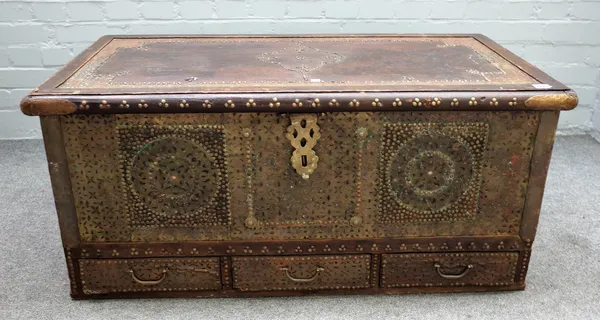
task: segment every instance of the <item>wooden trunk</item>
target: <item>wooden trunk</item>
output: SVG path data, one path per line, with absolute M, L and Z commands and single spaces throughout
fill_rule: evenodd
M 24 114 L 40 116 L 71 285 L 73 298 L 142 297 L 219 297 L 273 295 L 487 291 L 523 289 L 538 218 L 559 111 L 575 108 L 577 100 L 575 93 L 482 35 L 360 35 L 352 36 L 104 36 L 21 102 Z

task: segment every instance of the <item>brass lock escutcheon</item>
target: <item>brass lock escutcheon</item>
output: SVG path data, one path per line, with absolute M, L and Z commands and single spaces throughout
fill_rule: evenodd
M 290 114 L 291 124 L 287 129 L 286 138 L 290 140 L 291 144 L 295 149 L 292 154 L 291 159 L 291 165 L 302 178 L 307 180 L 317 167 L 317 165 L 319 158 L 313 149 L 320 137 L 320 129 L 317 123 L 317 115 L 313 114 Z

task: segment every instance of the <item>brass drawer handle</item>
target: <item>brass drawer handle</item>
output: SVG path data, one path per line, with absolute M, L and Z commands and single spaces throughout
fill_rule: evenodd
M 324 268 L 318 267 L 315 269 L 315 273 L 312 277 L 308 278 L 298 278 L 294 277 L 290 274 L 289 269 L 288 267 L 281 267 L 280 269 L 281 271 L 285 271 L 286 275 L 290 280 L 295 282 L 306 283 L 311 282 L 317 279 L 319 273 L 325 270 Z
M 464 270 L 464 271 L 458 274 L 446 274 L 441 271 L 441 265 L 437 263 L 433 265 L 435 266 L 434 267 L 439 276 L 446 279 L 454 280 L 459 279 L 463 277 L 473 268 L 472 264 L 467 265 Z
M 129 269 L 128 271 L 131 275 L 134 281 L 140 284 L 145 285 L 157 285 L 161 283 L 165 280 L 168 269 L 163 269 L 162 271 L 162 275 L 159 279 L 155 280 L 142 280 L 137 277 L 133 269 Z

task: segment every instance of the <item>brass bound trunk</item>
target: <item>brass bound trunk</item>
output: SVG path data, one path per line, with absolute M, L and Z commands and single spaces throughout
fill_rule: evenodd
M 73 297 L 214 297 L 351 293 L 457 292 L 523 289 L 538 217 L 559 111 L 576 107 L 576 93 L 482 35 L 358 35 L 354 36 L 111 36 L 103 37 L 21 102 L 24 114 L 40 116 Z

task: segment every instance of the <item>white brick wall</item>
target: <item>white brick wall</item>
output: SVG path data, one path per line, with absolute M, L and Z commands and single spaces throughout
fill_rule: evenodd
M 448 1 L 428 0 L 221 0 L 201 1 L 181 0 L 84 0 L 8 1 L 0 0 L 0 138 L 37 138 L 41 136 L 37 119 L 24 117 L 18 110 L 18 102 L 27 92 L 47 78 L 61 66 L 103 34 L 180 33 L 407 33 L 484 33 L 576 90 L 580 97 L 580 106 L 574 111 L 562 113 L 560 123 L 560 133 L 580 133 L 591 132 L 600 137 L 600 0 L 452 0 Z

